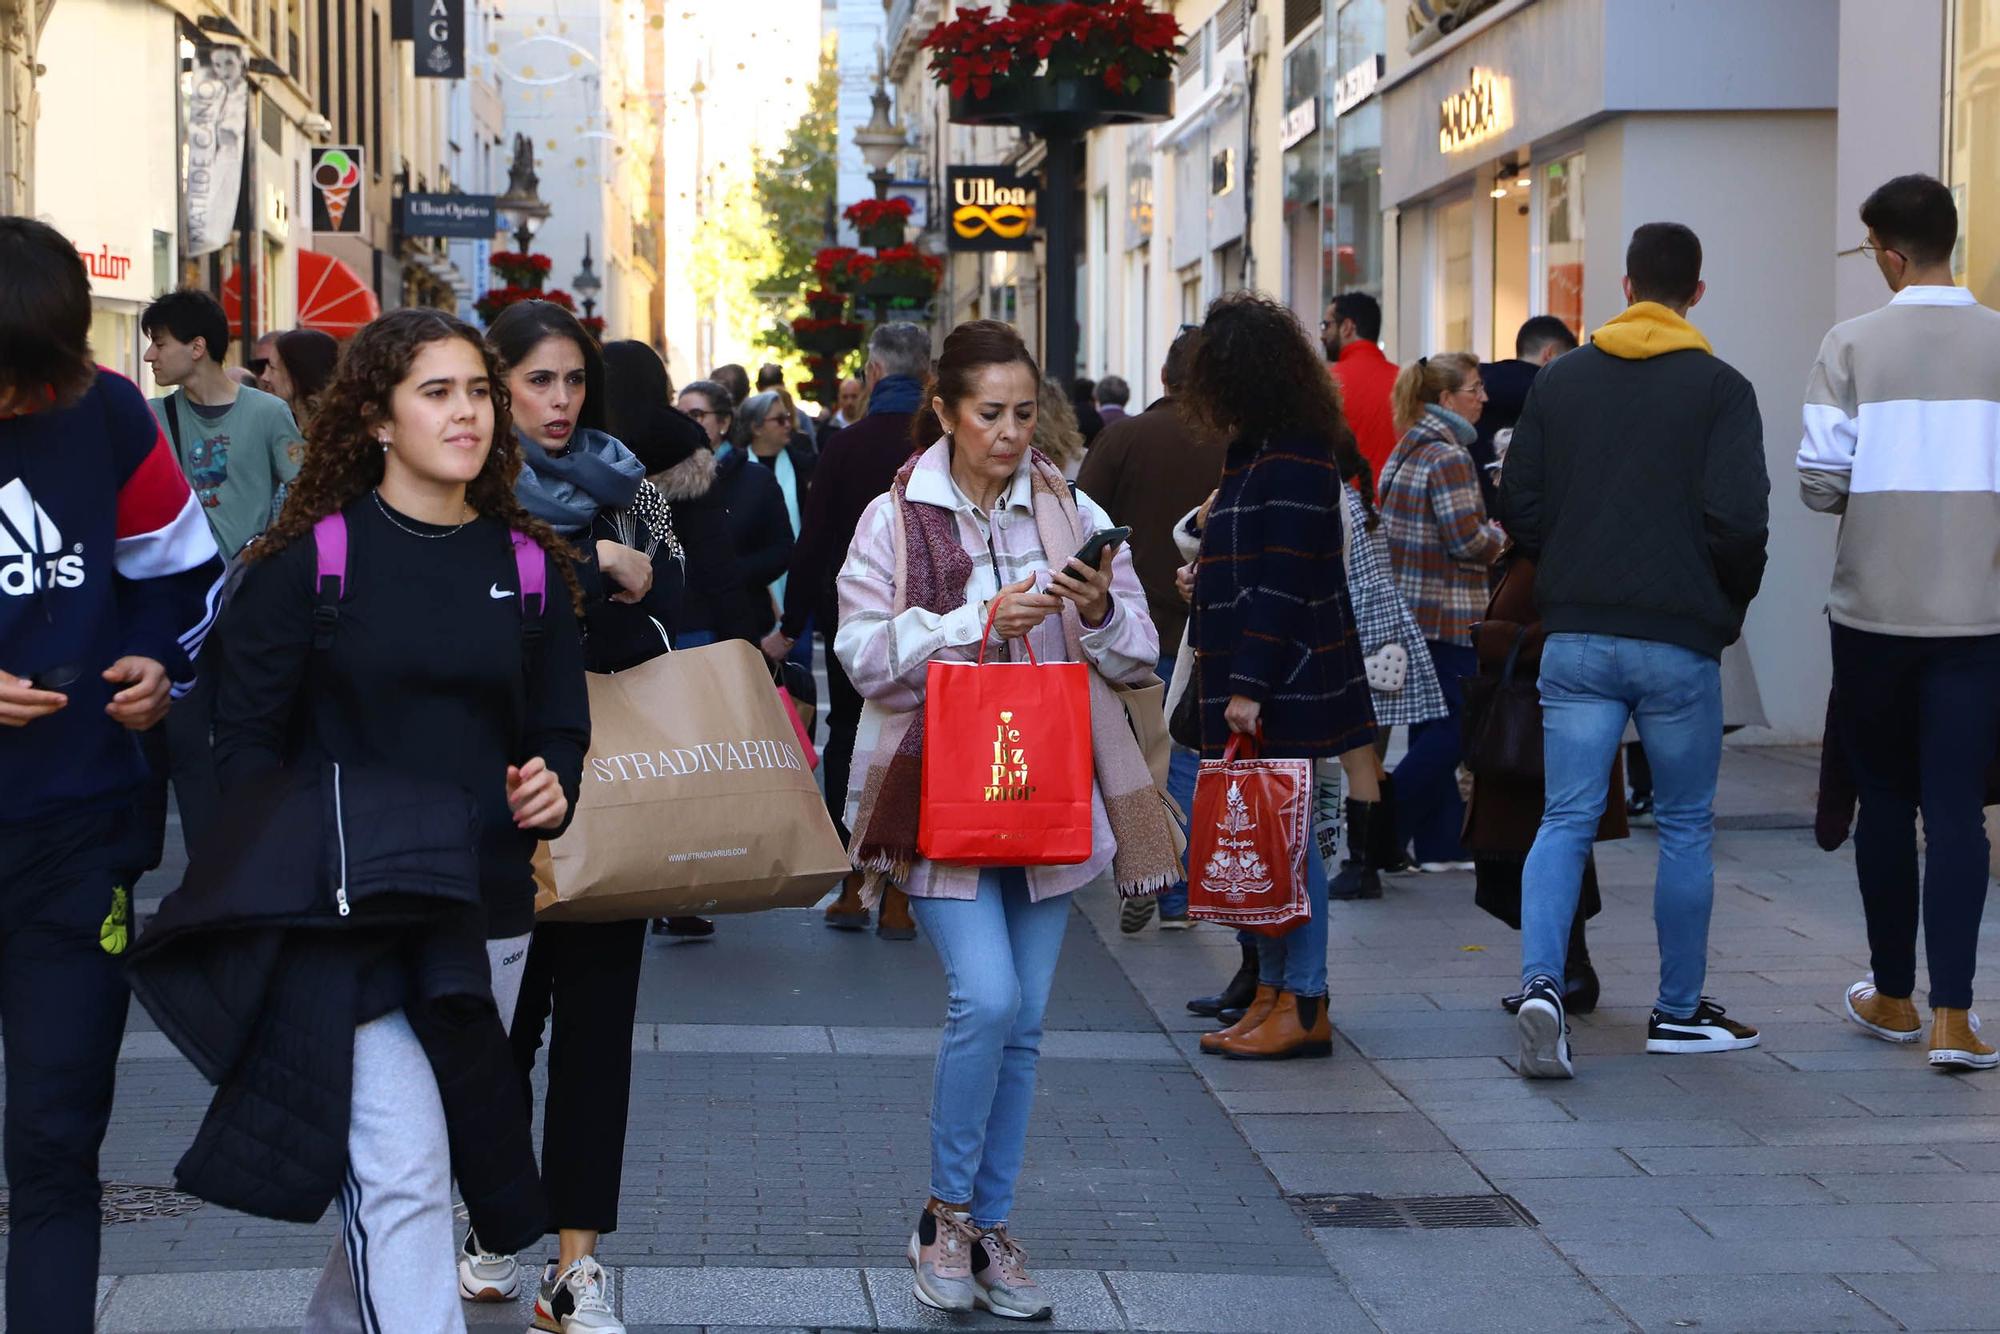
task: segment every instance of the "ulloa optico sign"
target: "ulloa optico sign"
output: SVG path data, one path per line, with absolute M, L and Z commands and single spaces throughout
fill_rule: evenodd
M 1006 167 L 947 167 L 947 249 L 954 251 L 986 252 L 999 251 L 1029 251 L 1033 246 L 1038 188 L 1034 180 Z

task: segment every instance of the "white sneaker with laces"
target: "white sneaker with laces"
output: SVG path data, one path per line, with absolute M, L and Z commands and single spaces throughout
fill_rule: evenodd
M 546 1266 L 535 1306 L 531 1328 L 551 1334 L 625 1334 L 626 1327 L 613 1311 L 608 1295 L 608 1277 L 593 1256 L 583 1256 L 559 1273 L 554 1262 Z
M 481 1251 L 475 1234 L 468 1229 L 457 1257 L 457 1270 L 462 1300 L 482 1303 L 501 1303 L 514 1300 L 519 1290 L 519 1264 L 514 1256 Z

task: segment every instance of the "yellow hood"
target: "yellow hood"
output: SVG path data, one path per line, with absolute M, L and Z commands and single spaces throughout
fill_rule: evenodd
M 1655 302 L 1641 301 L 1634 304 L 1595 332 L 1591 341 L 1600 349 L 1621 359 L 1642 360 L 1672 352 L 1693 349 L 1712 353 L 1712 347 L 1698 329 L 1668 307 Z

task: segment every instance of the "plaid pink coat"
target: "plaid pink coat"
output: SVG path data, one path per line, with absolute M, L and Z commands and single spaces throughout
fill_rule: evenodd
M 1383 468 L 1378 505 L 1389 545 L 1395 581 L 1426 640 L 1470 647 L 1470 625 L 1484 618 L 1490 592 L 1487 570 L 1506 542 L 1500 528 L 1487 517 L 1474 460 L 1456 432 L 1457 423 L 1430 410 L 1408 430 Z

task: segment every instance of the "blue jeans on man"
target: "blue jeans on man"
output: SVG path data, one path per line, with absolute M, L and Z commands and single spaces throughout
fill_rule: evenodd
M 1584 870 L 1608 796 L 1607 777 L 1629 720 L 1635 723 L 1652 763 L 1659 848 L 1654 912 L 1661 960 L 1657 1009 L 1664 1015 L 1686 1019 L 1697 1011 L 1706 974 L 1708 931 L 1713 899 L 1713 811 L 1721 754 L 1723 715 L 1719 659 L 1677 645 L 1618 636 L 1557 634 L 1547 639 L 1540 670 L 1546 785 L 1542 823 L 1524 869 L 1522 896 L 1523 985 L 1540 975 L 1563 981 L 1567 946 Z
M 1171 752 L 1168 786 L 1169 795 L 1180 809 L 1183 834 L 1187 832 L 1187 819 L 1191 814 L 1195 788 L 1200 762 L 1195 752 L 1175 743 Z M 1188 893 L 1184 852 L 1182 880 L 1162 891 L 1159 897 L 1159 911 L 1164 918 L 1181 918 L 1187 915 Z M 1156 668 L 1157 676 L 1164 682 L 1171 682 L 1176 660 L 1176 654 L 1168 653 L 1160 658 Z

